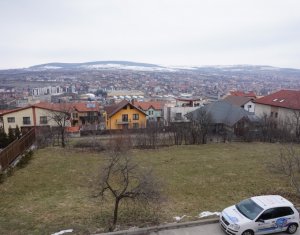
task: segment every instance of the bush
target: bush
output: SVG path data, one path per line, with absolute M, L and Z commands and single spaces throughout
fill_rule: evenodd
M 74 144 L 74 148 L 78 148 L 89 149 L 97 151 L 101 151 L 105 150 L 104 146 L 101 144 L 99 140 L 98 141 L 94 139 L 83 139 L 85 140 L 80 140 Z
M 0 171 L 0 184 L 3 183 L 6 177 L 5 173 L 1 170 Z
M 6 177 L 8 177 L 12 176 L 14 172 L 14 168 L 11 166 L 9 166 L 6 170 Z
M 17 165 L 19 168 L 22 168 L 26 166 L 32 158 L 33 154 L 33 152 L 34 151 L 30 150 L 29 151 L 24 154 L 24 155 L 20 160 Z

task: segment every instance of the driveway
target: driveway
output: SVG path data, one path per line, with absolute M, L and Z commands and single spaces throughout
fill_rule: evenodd
M 217 223 L 213 224 L 210 224 L 192 227 L 183 228 L 171 230 L 165 230 L 151 233 L 150 235 L 226 235 L 226 233 L 222 231 L 219 224 Z M 294 234 L 296 235 L 300 235 L 300 229 Z M 275 233 L 278 235 L 286 235 L 286 233 Z

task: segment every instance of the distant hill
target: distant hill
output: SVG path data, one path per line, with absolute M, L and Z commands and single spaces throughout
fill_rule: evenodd
M 27 70 L 33 71 L 50 70 L 95 70 L 116 69 L 138 70 L 142 71 L 143 70 L 149 71 L 156 70 L 160 71 L 163 70 L 169 70 L 168 68 L 161 66 L 153 64 L 124 61 L 94 61 L 96 62 L 76 63 L 50 63 L 32 66 L 26 69 Z
M 44 64 L 36 65 L 26 68 L 20 69 L 0 70 L 0 74 L 15 74 L 35 72 L 50 71 L 48 72 L 57 71 L 55 72 L 64 71 L 91 71 L 96 70 L 100 71 L 109 70 L 128 70 L 137 71 L 160 72 L 193 72 L 201 74 L 218 75 L 235 75 L 237 76 L 242 74 L 261 75 L 267 75 L 279 74 L 282 76 L 286 75 L 290 76 L 290 75 L 298 77 L 300 76 L 300 69 L 274 67 L 265 65 L 229 65 L 199 66 L 166 66 L 154 64 L 134 62 L 128 61 L 92 61 L 94 62 L 76 63 L 61 63 L 57 62 Z

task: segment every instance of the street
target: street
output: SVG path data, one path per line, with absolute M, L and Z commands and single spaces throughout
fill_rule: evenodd
M 150 235 L 226 235 L 226 233 L 222 231 L 219 224 L 217 223 L 213 223 L 215 224 L 210 224 L 192 227 L 183 228 L 179 229 L 169 230 L 165 230 L 151 233 Z M 294 234 L 296 235 L 300 235 L 300 229 Z M 286 235 L 286 233 L 276 233 L 274 234 L 281 235 Z

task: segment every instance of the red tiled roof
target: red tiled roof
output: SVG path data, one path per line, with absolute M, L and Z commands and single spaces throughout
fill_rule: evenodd
M 79 103 L 74 103 L 74 108 L 79 112 L 88 112 L 90 111 L 99 112 L 100 110 L 99 104 L 96 102 L 83 102 Z
M 51 103 L 45 102 L 41 102 L 33 105 L 31 106 L 34 107 L 44 109 L 50 110 L 57 111 L 69 112 L 72 108 L 74 106 L 70 103 Z
M 134 105 L 140 108 L 145 111 L 151 108 L 151 107 L 156 110 L 160 110 L 163 109 L 163 103 L 161 102 L 157 102 L 151 101 L 153 102 L 134 102 Z
M 32 107 L 30 106 L 25 106 L 27 107 L 18 108 L 9 110 L 5 110 L 7 111 L 1 113 L 1 115 L 5 115 L 11 113 L 23 110 L 30 108 Z
M 249 97 L 256 98 L 256 94 L 252 91 L 247 92 L 239 91 L 230 91 L 230 95 L 235 96 Z
M 88 108 L 87 103 L 81 102 L 83 103 L 53 103 L 45 102 L 41 102 L 39 103 L 21 108 L 11 110 L 7 110 L 7 111 L 2 113 L 2 115 L 5 114 L 11 113 L 34 107 L 37 108 L 46 109 L 46 110 L 62 112 L 72 112 L 70 111 L 74 108 L 79 112 L 95 111 L 99 111 L 99 105 L 100 104 L 96 103 L 95 107 Z
M 268 105 L 273 106 L 286 108 L 300 110 L 300 89 L 299 91 L 295 90 L 281 90 L 279 91 L 274 93 L 263 97 L 256 100 L 255 103 L 260 104 Z
M 0 110 L 0 115 L 10 111 L 12 110 Z

